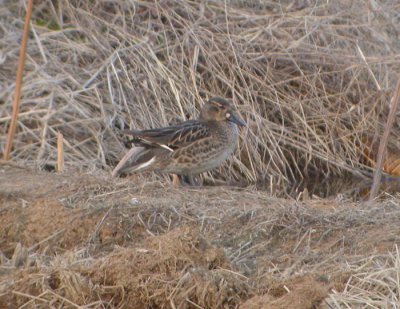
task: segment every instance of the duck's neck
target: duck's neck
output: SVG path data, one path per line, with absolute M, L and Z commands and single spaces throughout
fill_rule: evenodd
M 231 140 L 236 140 L 238 135 L 238 128 L 236 124 L 232 122 L 228 121 L 209 121 L 208 123 L 209 127 L 213 128 L 212 131 L 214 135 L 215 133 L 215 137 L 230 141 Z

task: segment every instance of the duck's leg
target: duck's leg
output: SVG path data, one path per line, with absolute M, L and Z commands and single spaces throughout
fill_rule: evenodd
M 174 178 L 175 174 L 171 174 L 173 175 L 173 183 L 175 184 L 174 180 L 177 179 L 177 181 L 180 180 L 180 184 L 183 186 L 200 186 L 201 184 L 198 178 L 192 175 L 188 174 L 186 174 L 178 175 L 178 178 Z
M 186 175 L 187 180 L 188 180 L 190 185 L 193 186 L 200 186 L 200 182 L 198 178 L 197 178 L 191 174 L 187 174 L 189 175 Z
M 189 174 L 188 173 L 187 178 L 188 180 L 190 185 L 192 186 L 196 186 L 196 185 L 193 175 Z

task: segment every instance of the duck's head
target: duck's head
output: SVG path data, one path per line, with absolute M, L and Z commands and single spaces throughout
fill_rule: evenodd
M 218 97 L 213 97 L 207 101 L 201 110 L 200 115 L 200 119 L 207 121 L 229 121 L 234 123 L 240 126 L 245 126 L 246 124 L 240 117 L 237 112 L 235 107 L 225 99 Z

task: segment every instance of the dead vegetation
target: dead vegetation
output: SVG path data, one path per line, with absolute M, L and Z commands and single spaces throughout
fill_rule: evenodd
M 1 187 L 0 194 L 0 307 L 12 308 L 274 308 L 310 309 L 315 308 L 398 308 L 398 254 L 400 209 L 399 198 L 392 198 L 372 204 L 357 204 L 340 200 L 312 200 L 304 202 L 274 198 L 265 193 L 247 189 L 213 187 L 196 189 L 165 187 L 158 182 L 142 182 L 139 178 L 127 180 L 111 180 L 105 173 L 59 175 L 0 165 L 0 182 L 15 184 Z
M 334 308 L 400 308 L 400 292 L 399 275 L 400 257 L 397 245 L 392 252 L 383 256 L 373 256 L 368 258 L 350 266 L 351 271 L 355 273 L 345 285 L 344 291 L 338 293 L 335 291 L 329 296 L 328 303 Z
M 390 95 L 396 81 L 395 76 L 400 72 L 398 26 L 398 3 L 390 1 L 294 1 L 267 2 L 245 1 L 57 1 L 43 0 L 35 3 L 17 135 L 12 156 L 15 160 L 37 162 L 40 166 L 56 164 L 56 132 L 61 132 L 65 139 L 65 165 L 70 166 L 112 168 L 125 151 L 116 133 L 119 128 L 140 128 L 162 126 L 187 115 L 196 116 L 203 99 L 215 95 L 232 98 L 249 126 L 243 131 L 239 150 L 234 158 L 221 169 L 213 172 L 214 179 L 227 179 L 246 182 L 270 180 L 291 180 L 308 175 L 366 171 L 367 167 L 361 160 L 360 145 L 372 146 L 379 135 L 387 114 Z M 6 4 L 0 8 L 2 67 L 0 78 L 0 123 L 0 141 L 3 145 L 10 116 L 21 24 L 21 2 L 4 0 Z M 392 133 L 394 142 L 398 135 L 398 127 Z

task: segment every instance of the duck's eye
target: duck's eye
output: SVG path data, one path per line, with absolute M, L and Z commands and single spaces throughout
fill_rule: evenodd
M 231 116 L 231 114 L 230 113 L 226 113 L 226 117 L 228 120 Z

